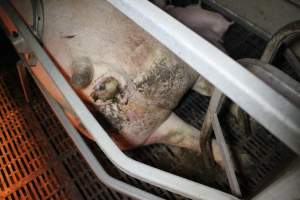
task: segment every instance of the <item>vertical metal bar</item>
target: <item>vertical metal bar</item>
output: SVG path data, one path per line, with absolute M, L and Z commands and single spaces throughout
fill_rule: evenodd
M 31 0 L 33 15 L 33 29 L 35 33 L 39 39 L 40 40 L 42 40 L 44 27 L 44 14 L 43 1 L 41 0 Z
M 200 145 L 201 147 L 203 160 L 206 167 L 216 166 L 212 156 L 213 155 L 211 149 L 211 140 L 213 132 L 212 126 L 213 116 L 215 113 L 219 113 L 220 110 L 224 102 L 225 102 L 226 96 L 222 94 L 222 92 L 216 88 L 215 88 L 211 98 L 205 118 L 201 129 L 200 141 Z
M 284 56 L 287 61 L 291 66 L 299 78 L 300 78 L 300 63 L 299 59 L 295 53 L 289 48 L 287 48 L 284 53 Z
M 26 71 L 26 66 L 25 68 L 24 63 L 21 59 L 17 64 L 17 68 L 19 79 L 21 83 L 22 88 L 25 99 L 27 103 L 30 102 L 29 96 L 30 90 L 28 82 L 27 72 Z
M 235 165 L 230 151 L 224 137 L 223 132 L 218 119 L 218 115 L 215 113 L 213 116 L 212 124 L 215 135 L 218 143 L 221 149 L 222 156 L 224 161 L 226 174 L 227 176 L 230 187 L 233 194 L 239 197 L 242 195 L 238 181 L 235 171 Z
M 218 143 L 221 149 L 222 156 L 224 161 L 225 167 L 226 172 L 229 183 L 231 189 L 233 194 L 241 198 L 241 192 L 236 175 L 234 171 L 235 167 L 229 149 L 227 145 L 217 116 L 224 103 L 226 99 L 226 96 L 222 94 L 222 92 L 217 89 L 215 89 L 211 98 L 208 109 L 202 128 L 202 132 L 200 142 L 204 161 L 207 166 L 214 166 L 214 162 L 212 157 L 212 153 L 210 149 L 210 139 L 214 131 Z

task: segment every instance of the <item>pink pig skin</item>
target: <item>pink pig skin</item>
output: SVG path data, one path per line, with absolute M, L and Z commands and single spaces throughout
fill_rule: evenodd
M 67 80 L 72 84 L 80 97 L 94 110 L 102 114 L 110 123 L 116 131 L 109 131 L 112 138 L 122 150 L 155 143 L 163 143 L 178 146 L 200 152 L 199 140 L 201 132 L 176 116 L 172 111 L 186 92 L 192 88 L 199 75 L 183 61 L 170 51 L 105 0 L 61 0 L 43 0 L 45 9 L 43 43 L 47 51 L 56 62 L 59 68 L 65 75 Z M 214 44 L 219 44 L 222 40 L 222 36 L 231 24 L 219 14 L 206 11 L 199 7 L 192 6 L 185 8 L 176 8 L 169 5 L 165 10 Z M 41 66 L 33 67 L 33 72 L 48 93 L 54 97 L 59 103 L 74 126 L 82 133 L 93 140 L 90 133 L 83 127 L 78 118 Z M 32 19 L 31 0 L 11 0 L 14 5 L 28 24 L 31 25 Z M 78 68 L 89 74 L 84 74 L 85 81 L 83 85 L 77 84 L 78 79 Z M 215 145 L 212 149 L 218 149 Z
M 184 7 L 176 7 L 169 5 L 165 9 L 169 14 L 188 27 L 218 47 L 220 47 L 222 42 L 222 38 L 232 23 L 227 20 L 220 14 L 203 9 L 198 5 L 194 5 L 183 8 Z

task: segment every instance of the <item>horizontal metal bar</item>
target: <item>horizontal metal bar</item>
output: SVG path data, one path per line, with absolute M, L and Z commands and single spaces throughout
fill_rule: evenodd
M 122 12 L 166 46 L 219 89 L 227 96 L 236 103 L 273 134 L 298 154 L 300 154 L 300 110 L 286 99 L 269 86 L 252 74 L 239 64 L 209 43 L 204 39 L 146 0 L 107 0 Z
M 21 35 L 24 39 L 29 48 L 30 48 L 53 81 L 64 97 L 74 110 L 74 112 L 78 117 L 87 130 L 104 153 L 111 161 L 115 165 L 124 172 L 136 178 L 162 188 L 189 198 L 202 200 L 205 199 L 219 199 L 221 200 L 238 199 L 231 195 L 215 189 L 163 171 L 134 160 L 125 155 L 116 145 L 111 139 L 105 131 L 99 124 L 86 107 L 58 70 L 52 61 L 17 13 L 6 0 L 1 0 L 0 2 L 3 7 Z
M 164 200 L 159 197 L 144 191 L 112 177 L 107 173 L 98 161 L 84 141 L 82 137 L 78 132 L 73 126 L 66 116 L 64 112 L 58 103 L 48 93 L 44 91 L 41 85 L 30 69 L 29 65 L 25 65 L 30 73 L 44 96 L 57 117 L 63 125 L 67 133 L 74 143 L 80 152 L 100 181 L 112 189 L 136 199 L 144 200 Z

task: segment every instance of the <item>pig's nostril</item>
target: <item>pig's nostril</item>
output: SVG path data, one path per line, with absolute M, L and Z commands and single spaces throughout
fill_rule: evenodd
M 86 87 L 92 82 L 94 74 L 94 70 L 93 65 L 91 61 L 88 57 L 82 57 L 75 59 L 72 64 L 72 69 L 71 84 L 76 88 L 84 88 Z

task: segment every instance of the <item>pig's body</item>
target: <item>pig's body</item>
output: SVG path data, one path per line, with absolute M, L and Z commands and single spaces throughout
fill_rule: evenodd
M 86 1 L 80 0 L 44 0 L 44 6 L 45 16 L 43 42 L 44 46 L 58 64 L 61 70 L 69 81 L 74 87 L 83 100 L 92 105 L 93 109 L 101 112 L 118 131 L 127 144 L 134 146 L 159 142 L 169 143 L 192 149 L 199 149 L 199 131 L 185 123 L 171 112 L 185 92 L 192 87 L 199 75 L 191 68 L 138 26 L 104 0 L 90 0 Z M 64 100 L 58 90 L 51 86 L 51 81 L 41 67 L 34 67 L 33 71 L 51 95 L 55 97 L 62 106 L 74 124 L 79 128 L 79 124 L 68 105 Z M 14 0 L 15 6 L 30 25 L 32 12 L 27 5 L 31 2 Z M 117 142 L 121 144 L 119 137 L 115 137 Z
M 59 65 L 61 69 L 75 86 L 77 81 L 72 79 L 82 64 L 93 70 L 91 82 L 82 86 L 77 86 L 82 98 L 94 106 L 96 110 L 100 111 L 123 136 L 134 145 L 142 145 L 149 136 L 169 115 L 187 89 L 193 85 L 198 76 L 193 69 L 189 67 L 161 44 L 122 14 L 105 0 L 75 1 L 67 0 L 61 1 L 44 1 L 44 8 L 45 14 L 43 44 Z M 113 92 L 101 91 L 101 87 L 111 80 L 114 81 L 115 87 Z M 104 100 L 102 96 L 107 96 Z

